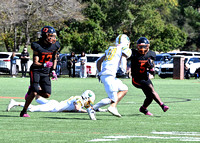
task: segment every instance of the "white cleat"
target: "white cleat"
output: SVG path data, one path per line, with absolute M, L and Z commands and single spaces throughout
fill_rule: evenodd
M 110 107 L 112 106 L 108 107 L 108 112 L 109 112 L 115 116 L 120 117 L 121 117 L 121 116 L 118 111 L 116 107 Z
M 9 104 L 7 108 L 7 111 L 10 111 L 10 109 L 16 106 L 16 101 L 13 99 L 11 99 Z
M 95 111 L 93 109 L 89 108 L 87 108 L 87 111 L 89 116 L 91 120 L 96 120 L 95 113 Z
M 108 109 L 104 109 L 98 108 L 98 109 L 94 111 L 96 112 L 108 112 Z

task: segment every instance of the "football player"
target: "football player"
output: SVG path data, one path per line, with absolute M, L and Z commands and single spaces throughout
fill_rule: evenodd
M 154 100 L 159 104 L 164 112 L 165 112 L 170 108 L 164 104 L 161 100 L 158 94 L 154 89 L 153 85 L 150 79 L 149 78 L 149 74 L 154 74 L 154 65 L 153 61 L 155 60 L 156 56 L 155 52 L 149 50 L 150 44 L 149 40 L 147 38 L 143 37 L 142 37 L 138 39 L 137 44 L 137 50 L 133 49 L 132 50 L 131 62 L 131 66 L 132 84 L 137 88 L 143 89 L 142 90 L 146 96 L 146 100 L 145 98 L 143 105 L 140 107 L 139 111 L 145 114 L 145 115 L 149 115 L 152 116 L 153 114 L 148 111 L 147 108 L 152 102 Z
M 29 105 L 28 110 L 32 112 L 76 112 L 87 113 L 87 111 L 88 110 L 91 110 L 91 105 L 93 105 L 95 100 L 95 96 L 94 92 L 90 90 L 86 90 L 81 96 L 71 96 L 69 99 L 59 102 L 55 100 L 48 100 L 42 97 L 38 97 L 37 101 L 41 101 L 40 104 L 41 105 Z M 11 99 L 9 104 L 7 108 L 7 111 L 10 111 L 12 108 L 17 106 L 24 107 L 25 103 L 26 102 L 18 102 L 12 99 Z M 96 120 L 95 115 L 94 113 L 88 113 L 90 114 L 89 116 L 91 120 Z M 82 108 L 85 107 L 87 110 L 86 110 Z
M 121 67 L 122 71 L 126 73 L 127 64 L 127 60 L 131 55 L 131 49 L 129 49 L 130 44 L 130 40 L 128 36 L 124 34 L 120 34 L 116 39 L 115 44 L 112 45 L 106 50 L 104 55 L 98 59 L 97 64 L 98 75 L 101 81 L 104 85 L 105 90 L 108 96 L 109 97 L 103 99 L 93 106 L 93 109 L 96 110 L 101 107 L 106 105 L 111 104 L 108 108 L 108 111 L 115 116 L 120 117 L 121 117 L 116 107 L 119 101 L 125 96 L 128 91 L 128 87 L 124 84 L 122 82 L 120 79 L 116 78 L 116 74 L 119 67 Z
M 50 73 L 50 69 L 52 69 L 52 71 L 53 79 L 57 79 L 57 76 L 55 71 L 56 67 L 57 58 L 56 54 L 60 47 L 60 45 L 58 41 L 56 41 L 56 32 L 54 28 L 50 26 L 44 26 L 41 30 L 41 37 L 38 42 L 34 42 L 30 45 L 33 51 L 33 64 L 31 65 L 30 72 L 30 95 L 26 97 L 26 101 L 23 109 L 20 114 L 20 117 L 30 117 L 27 113 L 28 106 L 29 106 L 36 95 L 39 95 L 45 98 L 49 98 L 51 94 L 51 86 Z M 39 87 L 40 84 L 41 90 Z

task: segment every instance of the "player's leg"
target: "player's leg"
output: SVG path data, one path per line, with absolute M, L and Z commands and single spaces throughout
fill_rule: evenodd
M 9 111 L 13 108 L 17 106 L 24 107 L 25 103 L 26 102 L 18 102 L 13 99 L 11 99 L 9 104 L 7 108 L 7 111 Z M 30 104 L 28 108 L 28 109 L 32 108 L 33 105 Z
M 145 91 L 147 90 L 144 83 L 146 81 L 140 80 L 136 80 L 133 76 L 132 78 L 132 84 L 137 88 L 138 88 L 142 89 L 145 95 L 146 95 L 146 99 L 144 100 L 143 104 L 140 108 L 139 111 L 144 114 L 147 115 L 148 115 L 152 116 L 153 114 L 148 111 L 147 108 L 151 103 L 153 100 L 151 96 L 150 97 L 145 94 L 149 93 Z
M 20 117 L 30 117 L 27 113 L 28 106 L 29 106 L 34 98 L 37 94 L 38 90 L 39 92 L 39 86 L 38 88 L 40 78 L 40 74 L 36 72 L 30 71 L 30 80 L 31 88 L 30 86 L 31 91 L 30 96 L 29 94 L 26 98 L 26 101 L 22 111 L 21 110 Z
M 116 107 L 117 105 L 125 95 L 126 95 L 128 91 L 128 87 L 124 84 L 123 85 L 122 81 L 116 78 L 115 79 L 115 83 L 117 87 L 118 85 L 118 89 L 119 93 L 118 91 L 117 96 L 118 97 L 117 101 L 111 104 L 112 107 Z
M 146 98 L 144 102 L 143 107 L 146 108 L 150 105 L 153 100 L 154 100 L 160 105 L 164 112 L 165 112 L 170 108 L 164 104 L 163 103 L 160 98 L 160 97 L 157 92 L 156 92 L 150 79 L 146 81 L 145 81 L 142 83 L 143 85 L 142 89 L 146 96 Z
M 117 103 L 118 99 L 118 93 L 119 89 L 118 86 L 119 88 L 118 84 L 120 84 L 119 79 L 118 81 L 115 77 L 111 76 L 101 76 L 101 80 L 103 83 L 105 88 L 106 94 L 107 92 L 108 97 L 111 101 L 111 106 L 108 107 L 108 111 L 115 116 L 120 117 L 121 117 L 121 116 L 118 111 L 116 106 L 118 102 Z M 123 95 L 124 96 L 123 94 L 121 97 L 121 99 Z
M 42 90 L 39 90 L 38 94 L 43 97 L 45 98 L 49 98 L 51 94 L 51 81 L 49 76 L 41 76 L 40 83 L 39 82 L 41 89 Z
M 35 101 L 39 104 L 45 104 L 49 102 L 49 100 L 47 100 L 47 99 L 42 97 L 39 95 L 38 94 L 35 98 Z
M 49 102 L 45 104 L 38 105 L 34 106 L 29 109 L 31 112 L 53 112 L 54 111 L 55 113 L 54 109 L 58 106 L 59 102 L 55 100 L 49 100 Z

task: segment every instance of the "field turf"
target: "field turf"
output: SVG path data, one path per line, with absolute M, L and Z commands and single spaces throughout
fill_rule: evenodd
M 131 79 L 120 79 L 130 88 L 127 94 L 118 105 L 118 111 L 122 114 L 122 118 L 113 117 L 110 113 L 96 113 L 97 120 L 95 121 L 90 120 L 87 113 L 62 113 L 40 112 L 29 112 L 30 118 L 22 118 L 18 116 L 22 108 L 18 107 L 12 109 L 6 113 L 6 109 L 11 97 L 18 101 L 25 101 L 23 99 L 29 85 L 29 79 L 1 77 L 0 80 L 0 143 L 19 143 L 23 142 L 34 143 L 74 143 L 97 142 L 116 143 L 120 142 L 125 143 L 159 143 L 194 142 L 200 142 L 200 94 L 199 89 L 200 85 L 200 81 L 192 79 L 188 80 L 158 79 L 153 79 L 154 86 L 164 103 L 168 105 L 170 108 L 166 113 L 162 111 L 160 107 L 154 101 L 148 109 L 155 115 L 153 117 L 149 117 L 142 114 L 138 111 L 145 97 L 141 90 L 137 89 L 131 85 Z M 82 92 L 88 89 L 92 90 L 96 95 L 95 103 L 107 96 L 104 90 L 103 84 L 99 83 L 96 78 L 78 79 L 80 78 L 59 78 L 58 81 L 52 81 L 52 96 L 49 98 L 61 101 L 75 95 L 81 95 Z M 31 104 L 37 104 L 34 100 Z

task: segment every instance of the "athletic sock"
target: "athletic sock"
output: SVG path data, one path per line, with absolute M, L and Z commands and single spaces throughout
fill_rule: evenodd
M 97 103 L 93 106 L 93 109 L 96 110 L 101 107 L 105 106 L 111 103 L 111 100 L 108 98 L 104 98 L 106 99 L 103 99 Z
M 40 97 L 35 100 L 38 104 L 44 104 L 48 103 L 48 100 L 42 97 Z

